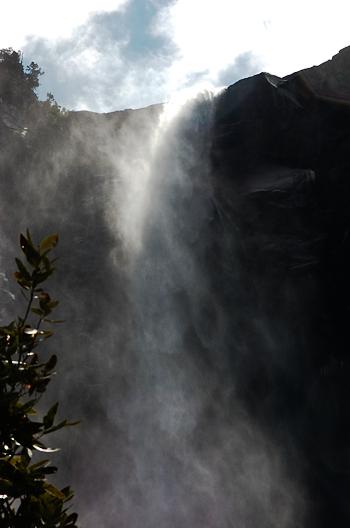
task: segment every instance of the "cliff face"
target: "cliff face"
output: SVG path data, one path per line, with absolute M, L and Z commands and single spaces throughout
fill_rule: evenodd
M 72 415 L 85 419 L 84 433 L 75 430 L 63 457 L 69 481 L 73 480 L 85 526 L 96 526 L 103 516 L 103 526 L 181 526 L 227 528 L 234 519 L 238 526 L 344 527 L 350 521 L 348 490 L 349 312 L 350 83 L 348 47 L 325 64 L 281 78 L 265 73 L 237 82 L 212 101 L 185 107 L 175 124 L 164 132 L 163 144 L 154 134 L 162 115 L 163 106 L 101 115 L 76 111 L 60 117 L 36 110 L 29 114 L 0 101 L 1 269 L 11 270 L 14 244 L 19 232 L 29 226 L 38 236 L 51 231 L 60 232 L 60 270 L 56 289 L 67 325 L 56 345 L 62 350 L 61 373 L 54 388 Z M 270 497 L 255 491 L 252 474 L 244 473 L 238 459 L 243 452 L 269 469 L 258 487 L 271 480 Z M 281 469 L 275 474 L 265 449 L 249 446 L 256 429 L 278 449 Z M 245 438 L 242 413 L 253 431 Z M 282 491 L 281 471 L 292 484 Z M 282 523 L 282 512 L 288 506 L 292 513 Z M 9 297 L 3 317 L 14 308 Z M 139 250 L 137 235 L 141 228 L 143 245 Z M 108 450 L 111 463 L 104 462 Z
M 215 242 L 215 274 L 230 286 L 229 291 L 222 286 L 224 303 L 238 295 L 242 310 L 240 328 L 246 328 L 246 319 L 263 321 L 264 333 L 272 340 L 264 340 L 251 323 L 247 332 L 249 358 L 233 359 L 234 367 L 244 373 L 239 384 L 242 397 L 256 417 L 277 435 L 287 435 L 282 442 L 286 446 L 291 441 L 302 453 L 312 496 L 309 523 L 316 526 L 345 525 L 349 516 L 345 489 L 350 469 L 345 461 L 349 443 L 347 430 L 349 389 L 349 358 L 348 325 L 349 301 L 349 167 L 350 80 L 349 71 L 350 49 L 346 48 L 326 63 L 281 79 L 264 73 L 241 81 L 227 89 L 218 100 L 213 136 L 212 159 L 217 215 L 216 232 L 218 236 L 235 232 L 239 234 L 238 255 L 231 252 L 231 268 L 239 261 L 241 273 L 238 285 L 231 281 L 227 263 L 231 245 L 229 240 L 222 248 Z

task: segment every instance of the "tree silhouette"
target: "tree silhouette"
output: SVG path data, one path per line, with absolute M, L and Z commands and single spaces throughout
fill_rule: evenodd
M 56 321 L 51 318 L 51 313 L 57 304 L 43 288 L 43 284 L 54 272 L 53 261 L 50 257 L 50 253 L 57 243 L 58 239 L 57 235 L 52 235 L 44 239 L 39 246 L 35 246 L 28 231 L 26 236 L 20 235 L 20 245 L 25 257 L 25 263 L 16 257 L 17 269 L 15 278 L 26 300 L 26 304 L 23 315 L 18 317 L 5 326 L 0 327 L 0 520 L 0 526 L 4 528 L 76 528 L 77 513 L 68 513 L 66 505 L 73 495 L 69 487 L 59 489 L 47 480 L 47 476 L 56 472 L 57 468 L 46 458 L 42 460 L 32 459 L 35 453 L 51 453 L 57 450 L 47 447 L 44 442 L 45 436 L 66 426 L 75 425 L 65 420 L 55 422 L 59 403 L 55 403 L 43 416 L 38 410 L 38 404 L 53 375 L 57 360 L 56 354 L 44 360 L 38 349 L 53 333 L 51 327 Z
M 22 56 L 20 52 L 15 51 L 11 48 L 8 48 L 0 50 L 0 96 L 3 102 L 13 105 L 19 108 L 27 107 L 32 104 L 37 100 L 37 96 L 35 92 L 39 85 L 39 78 L 43 73 L 37 64 L 33 62 L 24 70 Z

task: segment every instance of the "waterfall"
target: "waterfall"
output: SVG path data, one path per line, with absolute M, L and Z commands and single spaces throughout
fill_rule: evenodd
M 230 370 L 230 353 L 223 337 L 234 324 L 235 314 L 227 313 L 217 302 L 208 263 L 212 249 L 210 240 L 211 224 L 215 215 L 210 164 L 211 132 L 215 109 L 215 96 L 204 93 L 176 108 L 164 106 L 156 126 L 140 138 L 138 134 L 144 123 L 138 122 L 136 128 L 127 121 L 121 131 L 119 145 L 107 149 L 115 168 L 115 201 L 110 203 L 109 222 L 119 234 L 124 256 L 123 262 L 131 320 L 127 347 L 129 356 L 123 377 L 128 387 L 124 399 L 115 402 L 116 410 L 111 419 L 116 421 L 123 437 L 122 454 L 115 468 L 114 489 L 108 490 L 110 511 L 101 512 L 96 504 L 83 520 L 85 526 L 95 526 L 102 514 L 104 526 L 182 528 L 270 527 L 282 528 L 294 526 L 301 513 L 295 509 L 296 491 L 284 474 L 278 449 L 254 424 L 235 398 L 235 373 Z M 114 261 L 118 267 L 118 257 Z

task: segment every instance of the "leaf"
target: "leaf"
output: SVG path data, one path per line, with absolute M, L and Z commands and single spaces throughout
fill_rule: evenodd
M 33 308 L 32 307 L 31 312 L 41 317 L 44 315 L 43 311 L 37 308 Z
M 47 373 L 48 372 L 54 369 L 57 363 L 57 357 L 56 355 L 52 355 L 46 364 L 45 363 L 44 369 Z
M 46 461 L 42 461 L 29 467 L 29 472 L 34 475 L 34 478 L 45 478 L 45 475 L 53 474 L 57 472 L 57 467 L 49 465 L 48 466 L 49 461 L 47 459 Z M 41 462 L 46 462 L 44 463 Z
M 44 428 L 47 429 L 48 429 L 53 425 L 54 421 L 58 408 L 58 402 L 56 402 L 49 410 L 43 419 Z
M 45 459 L 33 464 L 29 467 L 29 471 L 32 472 L 36 470 L 36 469 L 47 465 L 50 461 L 49 459 Z
M 37 273 L 35 277 L 35 285 L 37 285 L 43 282 L 54 272 L 54 268 L 53 268 L 49 270 L 41 273 Z
M 33 399 L 31 400 L 30 400 L 24 404 L 19 406 L 19 410 L 23 413 L 31 414 L 32 409 L 35 404 L 37 403 L 38 399 Z
M 70 486 L 67 486 L 61 489 L 61 490 L 64 495 L 65 495 L 66 501 L 70 500 L 74 495 L 73 491 L 71 490 Z
M 40 332 L 37 329 L 29 327 L 27 327 L 24 329 L 24 333 L 28 335 L 33 336 L 37 335 Z
M 0 478 L 0 493 L 3 494 L 10 494 L 13 488 L 12 482 L 6 479 L 2 478 Z
M 52 453 L 60 451 L 60 449 L 58 448 L 52 448 L 46 447 L 41 443 L 37 443 L 33 445 L 33 448 L 37 451 L 47 453 Z
M 40 336 L 41 336 L 45 339 L 46 339 L 52 336 L 53 335 L 54 335 L 53 331 L 49 330 L 42 330 L 44 331 L 40 331 Z
M 44 436 L 46 434 L 49 434 L 58 430 L 59 430 L 68 425 L 66 418 L 65 420 L 64 420 L 58 424 L 49 428 L 46 428 L 43 432 Z
M 29 229 L 26 229 L 26 235 L 29 242 L 33 247 L 33 243 Z
M 16 263 L 19 271 L 23 278 L 29 281 L 31 280 L 31 276 L 29 272 L 24 265 L 20 259 L 16 258 L 15 259 Z
M 71 513 L 66 519 L 64 523 L 64 526 L 70 527 L 68 526 L 74 526 L 78 518 L 78 515 L 75 513 Z
M 46 485 L 45 483 L 45 489 L 48 493 L 61 500 L 61 501 L 65 501 L 66 500 L 66 496 L 57 488 L 51 484 L 47 483 Z
M 43 239 L 40 243 L 40 254 L 46 253 L 53 249 L 57 244 L 58 242 L 58 235 L 56 234 L 52 234 L 54 235 L 50 235 Z
M 40 308 L 44 313 L 44 315 L 47 315 L 51 313 L 52 309 L 56 307 L 59 303 L 58 301 L 51 299 L 51 298 L 48 293 L 44 292 L 41 292 L 38 296 Z
M 31 282 L 26 280 L 22 275 L 20 272 L 16 272 L 15 271 L 14 276 L 18 284 L 23 288 L 29 290 L 31 287 Z
M 28 240 L 22 233 L 20 236 L 20 245 L 22 250 L 26 257 L 28 262 L 34 267 L 36 267 L 39 265 L 41 257 L 37 250 L 34 247 L 30 238 Z

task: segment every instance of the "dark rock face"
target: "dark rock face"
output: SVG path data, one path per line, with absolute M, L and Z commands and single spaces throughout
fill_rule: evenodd
M 286 457 L 295 464 L 302 462 L 310 491 L 309 518 L 304 526 L 346 526 L 350 513 L 348 504 L 349 468 L 347 457 L 349 446 L 348 420 L 349 382 L 349 266 L 350 262 L 349 219 L 350 78 L 349 73 L 350 51 L 348 47 L 324 65 L 299 72 L 283 79 L 264 74 L 243 80 L 228 88 L 218 101 L 213 136 L 212 160 L 217 218 L 215 229 L 217 238 L 238 232 L 239 245 L 228 269 L 229 248 L 215 243 L 214 270 L 223 282 L 230 285 L 230 291 L 221 294 L 223 302 L 235 309 L 237 294 L 243 309 L 241 319 L 242 339 L 248 340 L 250 360 L 233 353 L 232 368 L 242 373 L 239 393 L 255 417 L 287 446 L 294 445 L 296 452 L 286 450 Z M 265 340 L 246 320 L 259 320 L 274 343 Z M 239 278 L 233 283 L 231 273 L 239 260 L 240 266 Z
M 61 370 L 54 389 L 71 416 L 84 419 L 84 429 L 73 431 L 62 454 L 63 482 L 70 481 L 76 489 L 78 504 L 85 526 L 128 527 L 228 527 L 341 527 L 349 525 L 349 352 L 350 170 L 350 51 L 348 47 L 327 63 L 283 78 L 264 73 L 232 85 L 214 101 L 209 128 L 206 105 L 199 109 L 196 124 L 182 125 L 185 148 L 196 153 L 188 164 L 177 140 L 153 163 L 166 173 L 167 159 L 181 157 L 191 184 L 178 192 L 175 182 L 154 185 L 150 199 L 153 208 L 147 222 L 147 246 L 131 271 L 117 212 L 127 210 L 123 168 L 126 164 L 131 178 L 151 151 L 149 138 L 159 122 L 162 106 L 102 115 L 74 111 L 58 122 L 40 121 L 27 122 L 19 110 L 0 103 L 1 270 L 11 270 L 17 233 L 29 226 L 37 236 L 56 230 L 61 236 L 59 274 L 53 287 L 61 301 L 66 327 L 53 345 L 61 351 Z M 231 495 L 239 487 L 224 484 L 220 498 L 207 497 L 194 480 L 199 474 L 186 453 L 205 468 L 206 455 L 223 451 L 226 462 L 208 467 L 219 472 L 218 481 L 234 474 L 235 442 L 220 444 L 223 421 L 235 430 L 237 400 L 251 421 L 279 448 L 285 473 L 302 488 L 301 517 L 293 515 L 287 524 L 270 519 L 261 504 L 252 502 L 231 517 Z M 153 416 L 155 396 L 146 390 L 156 379 L 147 342 L 151 335 L 161 336 L 165 311 L 176 311 L 176 325 L 182 329 L 173 340 L 190 353 L 161 355 L 155 369 L 169 378 L 169 386 L 182 379 L 181 369 L 188 368 L 194 378 L 184 393 L 191 404 L 196 391 L 206 394 L 189 440 L 168 435 Z M 166 227 L 173 214 L 171 243 L 181 241 L 185 256 L 194 254 L 189 262 L 205 278 L 206 292 L 194 305 L 192 287 L 179 279 L 186 265 L 169 259 Z M 158 318 L 151 333 L 143 332 L 146 359 L 136 352 L 138 295 L 146 291 L 146 320 L 153 309 Z M 174 275 L 173 283 L 159 290 L 156 308 L 147 295 Z M 160 474 L 162 480 L 160 514 L 152 501 Z M 143 416 L 136 406 L 135 389 L 140 401 L 151 402 Z M 163 193 L 168 201 L 160 216 L 156 205 Z M 139 469 L 138 449 L 146 461 Z M 14 309 L 9 299 L 4 317 Z M 161 399 L 166 400 L 169 393 L 166 386 Z M 279 501 L 275 489 L 271 502 Z M 159 441 L 159 453 L 151 444 Z M 204 121 L 210 132 L 203 135 Z

